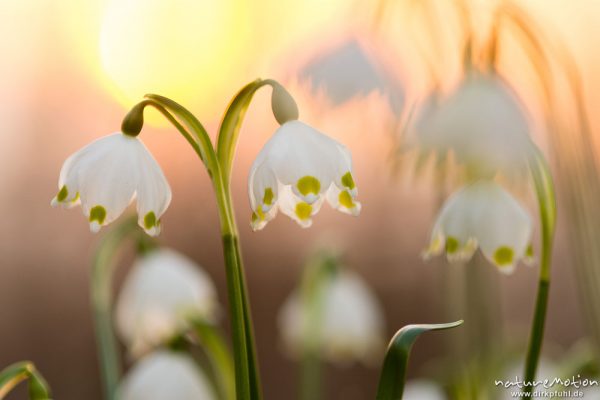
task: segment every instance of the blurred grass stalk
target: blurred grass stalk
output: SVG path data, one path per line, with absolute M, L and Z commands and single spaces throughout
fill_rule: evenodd
M 574 267 L 579 291 L 581 307 L 585 315 L 586 326 L 593 340 L 596 356 L 600 359 L 600 268 L 600 247 L 595 240 L 600 234 L 600 181 L 598 177 L 598 167 L 590 125 L 586 109 L 582 80 L 578 67 L 573 57 L 560 40 L 554 37 L 549 39 L 532 18 L 514 3 L 507 1 L 502 10 L 507 16 L 506 21 L 513 24 L 539 78 L 543 92 L 541 96 L 545 102 L 545 109 L 551 149 L 556 168 L 560 200 L 570 244 L 570 253 L 574 260 Z M 564 103 L 560 102 L 559 89 L 565 83 L 571 92 L 576 120 L 575 128 L 565 111 Z

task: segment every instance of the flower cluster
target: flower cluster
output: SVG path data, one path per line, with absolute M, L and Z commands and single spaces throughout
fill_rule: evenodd
M 529 127 L 524 109 L 501 78 L 495 74 L 469 71 L 463 82 L 446 98 L 441 98 L 440 93 L 433 93 L 425 103 L 416 124 L 416 145 L 423 156 L 432 152 L 443 158 L 452 152 L 457 163 L 465 168 L 469 182 L 445 202 L 433 227 L 430 244 L 424 253 L 425 258 L 444 253 L 450 262 L 463 262 L 469 260 L 475 251 L 479 247 L 487 259 L 505 273 L 511 273 L 519 260 L 531 261 L 533 257 L 531 242 L 532 230 L 532 221 L 526 210 L 503 188 L 493 180 L 499 174 L 512 178 L 526 175 L 529 161 L 534 147 L 529 137 Z

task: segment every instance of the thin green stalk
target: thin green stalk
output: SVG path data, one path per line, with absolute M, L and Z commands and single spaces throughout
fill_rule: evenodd
M 542 154 L 536 149 L 535 155 L 530 162 L 530 168 L 538 200 L 542 234 L 542 245 L 538 289 L 525 366 L 524 377 L 525 384 L 531 384 L 525 387 L 525 392 L 530 393 L 534 390 L 532 383 L 535 378 L 542 346 L 549 294 L 551 261 L 556 214 L 555 194 L 551 175 L 547 164 Z
M 322 365 L 320 355 L 314 350 L 305 351 L 302 361 L 301 388 L 300 399 L 305 400 L 317 400 L 321 398 L 321 381 Z
M 113 260 L 124 239 L 137 229 L 137 217 L 131 217 L 119 225 L 104 236 L 95 254 L 92 268 L 91 287 L 91 298 L 93 310 L 98 353 L 106 398 L 112 400 L 116 399 L 116 390 L 122 373 L 117 342 L 113 331 L 111 311 L 112 307 L 112 278 L 115 266 Z

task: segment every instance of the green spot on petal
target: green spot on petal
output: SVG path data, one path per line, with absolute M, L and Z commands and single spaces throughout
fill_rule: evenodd
M 144 217 L 144 225 L 145 229 L 149 230 L 152 228 L 157 226 L 157 222 L 158 222 L 155 214 L 153 211 L 149 211 Z
M 355 183 L 353 179 L 352 174 L 349 172 L 346 173 L 346 174 L 342 176 L 341 181 L 343 186 L 346 187 L 351 190 L 355 188 Z
M 264 193 L 263 200 L 263 204 L 267 205 L 271 205 L 273 201 L 274 197 L 274 195 L 272 190 L 269 186 L 269 188 L 266 188 Z
M 531 245 L 530 243 L 526 249 L 525 253 L 525 257 L 529 258 L 533 258 L 534 257 L 534 253 L 532 243 Z
M 106 211 L 104 207 L 99 205 L 98 205 L 94 207 L 90 210 L 89 222 L 97 221 L 99 223 L 98 224 L 102 225 L 106 217 Z
M 450 236 L 449 235 L 446 239 L 445 243 L 445 247 L 447 254 L 453 254 L 457 252 L 459 248 L 460 244 L 459 240 L 457 238 Z
M 63 185 L 56 197 L 57 201 L 62 202 L 66 200 L 68 196 L 69 193 L 66 185 Z
M 300 220 L 304 220 L 309 219 L 312 213 L 312 207 L 311 205 L 304 202 L 300 202 L 296 205 L 295 212 L 297 216 Z
M 355 207 L 355 205 L 351 196 L 349 192 L 345 190 L 341 192 L 340 193 L 338 198 L 340 205 L 341 205 L 346 208 L 351 209 Z
M 496 264 L 500 266 L 513 264 L 514 254 L 513 249 L 507 246 L 501 246 L 494 252 L 493 258 Z
M 297 187 L 300 193 L 305 196 L 311 193 L 315 194 L 315 195 L 319 194 L 321 186 L 320 181 L 316 178 L 312 176 L 305 176 L 300 178 L 297 183 Z

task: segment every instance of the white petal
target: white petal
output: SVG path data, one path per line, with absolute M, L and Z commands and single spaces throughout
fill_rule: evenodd
M 131 371 L 125 377 L 118 390 L 118 399 L 123 400 L 163 400 L 167 399 L 188 400 L 216 400 L 217 397 L 208 378 L 189 356 L 182 353 L 176 353 L 162 350 L 151 354 L 145 357 L 133 366 Z
M 456 193 L 447 200 L 437 218 L 432 233 L 429 248 L 426 252 L 426 256 L 438 254 L 445 250 L 449 262 L 463 262 L 469 260 L 477 248 L 477 238 L 471 230 L 473 219 L 471 215 L 472 208 L 478 204 L 472 201 L 469 190 L 463 189 Z
M 281 126 L 265 146 L 265 161 L 275 174 L 279 182 L 285 185 L 291 185 L 296 195 L 311 204 L 318 200 L 319 194 L 325 192 L 335 177 L 335 161 L 339 156 L 338 143 L 309 126 L 299 121 L 290 121 Z
M 155 159 L 140 140 L 138 140 L 135 149 L 138 160 L 137 210 L 138 214 L 138 223 L 147 233 L 153 236 L 157 235 L 160 231 L 160 218 L 166 210 L 170 203 L 172 195 L 170 187 L 161 169 Z
M 252 210 L 256 212 L 260 207 L 260 212 L 266 213 L 276 204 L 278 197 L 278 189 L 279 185 L 274 173 L 265 161 L 258 165 L 254 164 L 251 169 L 248 182 L 248 189 Z
M 477 237 L 483 254 L 502 271 L 508 273 L 512 272 L 517 261 L 525 257 L 527 248 L 531 241 L 532 229 L 532 221 L 526 210 L 507 192 L 497 184 L 490 182 L 479 182 L 474 190 L 479 190 L 478 202 L 481 206 L 473 211 L 473 218 L 479 220 L 478 224 L 474 225 L 474 233 Z
M 187 327 L 187 319 L 194 316 L 212 322 L 216 317 L 217 308 L 216 289 L 210 277 L 195 263 L 177 252 L 166 249 L 152 251 L 135 262 L 123 285 L 116 304 L 116 327 L 120 335 L 133 353 L 137 355 L 164 342 Z
M 349 214 L 354 216 L 358 216 L 361 210 L 361 206 L 360 202 L 356 201 L 354 196 L 352 195 L 352 191 L 348 189 L 341 190 L 336 184 L 332 184 L 326 194 L 327 200 L 330 206 L 344 213 Z
M 102 226 L 111 222 L 121 215 L 125 208 L 130 204 L 134 197 L 137 183 L 137 168 L 134 149 L 137 143 L 137 139 L 121 134 L 115 134 L 107 137 L 107 148 L 104 154 L 97 153 L 92 156 L 81 159 L 78 166 L 78 173 L 81 203 L 84 213 L 92 222 L 96 221 Z
M 312 224 L 312 217 L 319 211 L 325 197 L 320 196 L 317 201 L 311 204 L 304 201 L 294 193 L 290 186 L 280 186 L 279 193 L 279 200 L 278 204 L 281 212 L 288 216 L 297 222 L 301 227 L 306 228 L 310 227 Z
M 73 206 L 79 199 L 79 187 L 82 176 L 87 169 L 87 166 L 95 164 L 100 159 L 106 157 L 113 147 L 119 133 L 116 133 L 96 140 L 74 153 L 64 162 L 60 172 L 58 186 L 59 192 L 52 202 L 53 205 L 62 204 L 68 207 Z M 65 186 L 65 193 L 60 193 Z

